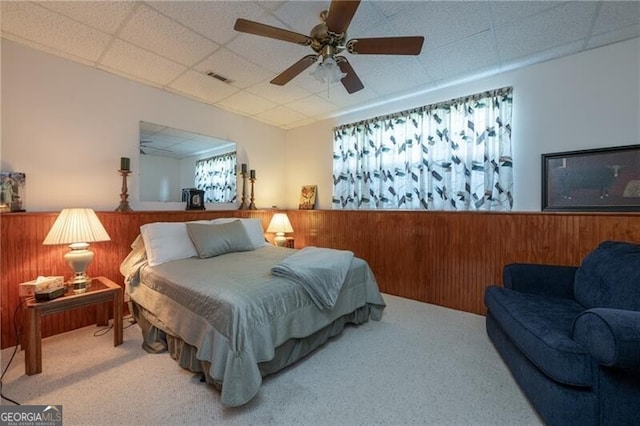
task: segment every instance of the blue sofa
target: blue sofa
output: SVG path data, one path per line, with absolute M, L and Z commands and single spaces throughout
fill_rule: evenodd
M 505 266 L 503 273 L 503 286 L 491 286 L 486 289 L 484 301 L 487 308 L 486 327 L 488 335 L 522 390 L 545 423 L 551 425 L 640 425 L 640 245 L 625 242 L 605 241 L 585 257 L 579 267 L 526 264 L 512 264 Z

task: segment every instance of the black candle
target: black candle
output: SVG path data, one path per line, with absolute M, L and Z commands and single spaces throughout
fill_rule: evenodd
M 256 175 L 255 170 L 251 169 L 253 170 L 250 170 L 250 178 L 255 179 L 256 177 Z
M 241 166 L 241 171 L 242 173 L 246 173 L 247 171 L 247 165 L 246 163 L 242 163 Z
M 126 171 L 130 171 L 130 159 L 126 157 L 121 157 L 121 163 L 120 170 Z

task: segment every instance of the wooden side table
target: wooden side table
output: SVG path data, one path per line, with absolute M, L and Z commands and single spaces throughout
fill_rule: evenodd
M 41 344 L 42 339 L 41 320 L 42 316 L 65 311 L 97 303 L 96 316 L 96 324 L 104 326 L 109 324 L 109 312 L 108 308 L 109 302 L 113 303 L 113 313 L 114 346 L 120 345 L 123 341 L 123 292 L 122 287 L 105 277 L 92 278 L 92 280 L 85 293 L 75 294 L 70 290 L 64 296 L 48 301 L 38 302 L 34 299 L 29 299 L 25 304 L 23 348 L 25 352 L 25 374 L 30 375 L 42 373 L 42 353 Z

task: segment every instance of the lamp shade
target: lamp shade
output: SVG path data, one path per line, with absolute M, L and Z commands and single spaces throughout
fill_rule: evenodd
M 267 229 L 267 232 L 280 233 L 288 233 L 293 232 L 293 229 L 286 213 L 276 213 L 272 218 L 270 223 Z
M 103 241 L 109 241 L 110 237 L 93 210 L 86 208 L 75 208 L 73 209 L 63 209 L 52 226 L 43 243 L 45 245 L 84 243 Z

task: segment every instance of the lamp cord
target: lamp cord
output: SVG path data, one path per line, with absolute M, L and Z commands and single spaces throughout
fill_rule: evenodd
M 27 300 L 25 298 L 18 306 L 14 313 L 13 321 L 16 338 L 16 344 L 9 360 L 0 377 L 0 398 L 10 402 L 16 405 L 21 405 L 20 403 L 4 395 L 2 391 L 3 384 L 3 380 L 17 352 L 19 341 L 20 343 L 20 330 L 17 321 L 18 314 L 22 309 Z M 100 336 L 109 332 L 113 328 L 113 324 L 94 333 L 94 336 Z M 129 325 L 128 325 L 122 329 L 128 328 L 135 324 L 132 316 L 128 315 L 122 320 L 129 320 Z
M 18 326 L 17 320 L 18 314 L 22 309 L 27 300 L 28 299 L 24 299 L 18 306 L 14 312 L 13 321 L 14 326 L 14 330 L 16 337 L 16 344 L 14 348 L 13 352 L 9 360 L 0 377 L 0 398 L 10 402 L 16 405 L 22 405 L 14 400 L 6 396 L 2 392 L 3 379 L 7 372 L 17 352 L 19 341 L 20 343 L 20 330 Z

